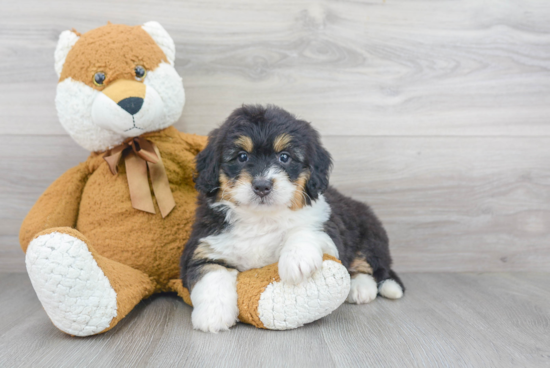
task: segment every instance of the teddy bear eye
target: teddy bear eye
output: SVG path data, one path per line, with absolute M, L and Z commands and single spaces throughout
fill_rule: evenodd
M 144 67 L 137 65 L 134 70 L 135 72 L 136 80 L 140 81 L 143 80 L 146 74 L 146 71 Z
M 102 86 L 103 85 L 106 78 L 105 74 L 102 72 L 98 72 L 94 74 L 93 80 L 94 84 L 98 86 Z

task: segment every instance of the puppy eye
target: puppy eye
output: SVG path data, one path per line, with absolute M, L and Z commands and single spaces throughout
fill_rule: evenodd
M 238 154 L 237 158 L 239 162 L 244 162 L 248 161 L 248 157 L 247 153 L 243 152 L 242 152 Z
M 144 67 L 137 65 L 134 70 L 135 72 L 135 76 L 136 80 L 140 81 L 144 79 L 147 73 Z
M 94 74 L 93 81 L 96 86 L 101 86 L 103 85 L 106 78 L 105 74 L 102 72 L 98 72 Z
M 288 162 L 290 159 L 290 157 L 288 153 L 281 153 L 279 156 L 279 161 L 283 163 L 288 163 Z

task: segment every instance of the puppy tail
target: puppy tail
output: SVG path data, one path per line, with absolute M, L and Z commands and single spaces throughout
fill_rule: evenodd
M 400 299 L 403 295 L 405 291 L 405 288 L 400 278 L 391 268 L 387 274 L 387 277 L 381 280 L 377 280 L 378 282 L 378 290 L 379 294 L 386 298 L 391 299 Z

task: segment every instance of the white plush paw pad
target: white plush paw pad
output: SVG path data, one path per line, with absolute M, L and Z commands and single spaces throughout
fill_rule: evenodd
M 86 336 L 98 333 L 106 329 L 117 314 L 116 294 L 109 281 L 97 264 L 84 242 L 67 234 L 54 232 L 46 235 L 39 236 L 30 243 L 26 255 L 26 265 L 29 276 L 36 293 L 46 312 L 56 327 L 69 334 L 79 336 Z
M 306 281 L 300 284 L 296 285 L 290 283 L 276 282 L 269 284 L 261 295 L 258 307 L 259 318 L 267 329 L 283 330 L 296 328 L 319 319 L 329 314 L 339 307 L 345 300 L 349 292 L 350 284 L 350 277 L 346 268 L 339 263 L 328 260 L 322 263 L 322 267 L 318 270 Z
M 400 299 L 403 295 L 403 290 L 401 286 L 395 281 L 391 279 L 386 279 L 388 280 L 383 281 L 381 285 L 379 287 L 379 291 L 381 295 L 387 298 L 392 299 Z
M 351 279 L 351 285 L 349 294 L 347 299 L 348 303 L 363 304 L 368 303 L 372 301 L 376 298 L 378 292 L 377 283 L 371 275 L 364 274 L 359 273 L 355 277 Z

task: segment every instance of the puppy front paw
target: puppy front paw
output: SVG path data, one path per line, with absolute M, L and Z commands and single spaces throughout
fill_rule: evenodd
M 232 306 L 224 305 L 221 303 L 214 303 L 210 304 L 202 304 L 194 308 L 192 314 L 192 323 L 194 329 L 206 332 L 217 333 L 221 331 L 226 331 L 236 324 L 239 311 L 237 306 Z
M 217 333 L 221 331 L 226 331 L 231 327 L 236 324 L 239 313 L 238 304 L 237 305 L 238 298 L 236 286 L 237 270 L 229 270 L 220 267 L 218 270 L 206 273 L 193 289 L 190 296 L 194 308 L 192 314 L 192 322 L 194 329 L 200 330 L 206 332 Z
M 280 257 L 278 265 L 279 275 L 282 281 L 286 283 L 298 284 L 306 280 L 316 271 L 322 267 L 322 254 L 319 249 L 312 247 L 304 246 L 302 247 L 297 247 L 283 252 Z

